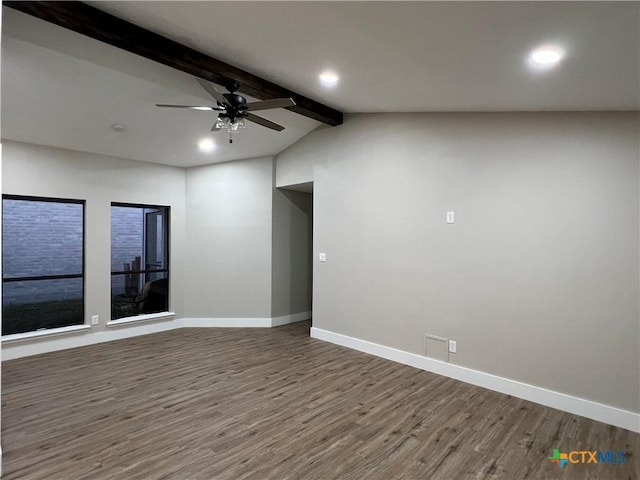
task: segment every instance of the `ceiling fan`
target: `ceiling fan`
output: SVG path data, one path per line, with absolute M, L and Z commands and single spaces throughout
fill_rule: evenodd
M 283 98 L 247 103 L 245 98 L 234 92 L 239 89 L 239 84 L 234 81 L 229 83 L 226 87 L 229 93 L 220 93 L 211 83 L 196 77 L 197 82 L 218 102 L 216 106 L 201 106 L 156 104 L 157 107 L 176 108 L 210 111 L 217 111 L 217 119 L 210 131 L 219 131 L 225 128 L 229 135 L 229 143 L 233 143 L 232 134 L 243 128 L 245 119 L 278 132 L 284 130 L 284 127 L 252 113 L 254 111 L 295 106 L 295 101 L 291 98 Z

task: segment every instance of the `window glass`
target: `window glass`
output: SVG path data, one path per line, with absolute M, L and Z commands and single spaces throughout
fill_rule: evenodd
M 60 279 L 25 281 L 3 283 L 3 305 L 2 334 L 4 335 L 83 324 L 84 323 L 83 278 L 71 278 L 67 279 Z
M 4 196 L 2 218 L 3 237 L 2 248 L 3 282 L 2 302 L 3 314 L 2 334 L 4 335 L 80 324 L 84 324 L 84 285 L 83 281 L 84 215 L 84 202 L 78 201 L 9 196 Z
M 169 207 L 112 204 L 111 214 L 111 261 L 112 279 L 111 283 L 112 305 L 111 319 L 116 319 L 144 314 L 168 311 L 169 282 L 168 241 Z

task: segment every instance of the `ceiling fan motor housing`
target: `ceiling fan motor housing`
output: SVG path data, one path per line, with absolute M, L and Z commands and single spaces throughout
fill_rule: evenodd
M 230 105 L 239 110 L 246 108 L 246 99 L 242 96 L 238 94 L 232 93 L 227 93 L 223 95 L 227 100 Z

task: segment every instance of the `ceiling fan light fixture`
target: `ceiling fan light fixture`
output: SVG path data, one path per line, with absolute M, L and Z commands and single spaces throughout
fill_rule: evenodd
M 215 124 L 215 129 L 224 129 L 230 132 L 236 132 L 240 129 L 245 127 L 245 123 L 244 118 L 237 118 L 232 121 L 227 117 L 218 117 L 218 118 Z
M 229 127 L 229 131 L 232 132 L 236 132 L 240 129 L 245 127 L 245 123 L 244 118 L 237 118 L 235 121 L 230 123 Z

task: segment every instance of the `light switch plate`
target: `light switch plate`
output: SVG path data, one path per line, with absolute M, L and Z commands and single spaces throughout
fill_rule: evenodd
M 322 262 L 326 262 L 326 253 L 322 252 L 320 253 L 319 254 L 319 261 Z
M 451 224 L 455 223 L 455 212 L 451 211 L 450 211 L 446 213 L 446 220 L 447 224 Z

